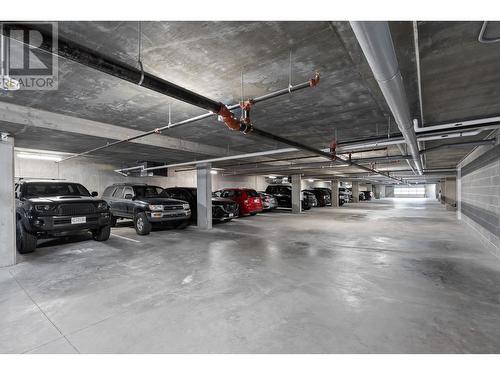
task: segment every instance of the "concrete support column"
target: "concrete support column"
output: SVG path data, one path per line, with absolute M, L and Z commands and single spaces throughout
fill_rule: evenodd
M 353 203 L 359 203 L 359 182 L 352 182 L 352 193 Z
M 331 199 L 332 203 L 331 207 L 333 208 L 335 207 L 339 207 L 339 181 L 337 180 L 332 180 L 331 183 L 331 192 L 332 190 Z
M 15 264 L 17 255 L 15 239 L 16 235 L 15 218 L 14 174 L 14 139 L 2 134 L 0 140 L 0 230 L 0 267 L 10 266 Z
M 296 214 L 300 214 L 302 209 L 301 208 L 301 175 L 292 175 L 292 213 Z
M 462 194 L 461 175 L 461 166 L 460 166 L 458 167 L 457 168 L 457 172 L 456 189 L 456 193 L 457 213 L 457 219 L 460 220 L 462 219 L 461 214 L 462 206 L 461 208 Z
M 212 185 L 211 164 L 207 164 L 203 164 L 197 165 L 197 224 L 199 229 L 212 229 Z

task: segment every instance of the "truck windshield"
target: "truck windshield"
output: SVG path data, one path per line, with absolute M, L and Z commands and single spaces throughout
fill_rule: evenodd
M 38 182 L 36 183 L 32 183 L 26 184 L 25 193 L 24 195 L 28 197 L 59 196 L 91 196 L 87 189 L 80 184 L 72 183 L 66 183 Z
M 161 192 L 163 189 L 159 187 L 153 186 L 133 186 L 136 197 L 148 198 L 152 198 L 159 197 Z

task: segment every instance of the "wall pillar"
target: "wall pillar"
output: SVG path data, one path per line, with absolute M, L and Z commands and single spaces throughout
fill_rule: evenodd
M 16 236 L 15 217 L 14 175 L 14 139 L 1 133 L 0 144 L 0 233 L 0 267 L 15 265 L 17 253 L 15 240 Z
M 300 174 L 298 175 L 292 175 L 292 213 L 296 214 L 300 214 L 302 209 L 301 206 L 301 176 Z
M 331 192 L 332 190 L 331 199 L 332 204 L 331 205 L 332 208 L 337 207 L 339 207 L 339 181 L 337 180 L 332 180 L 331 183 Z
M 359 182 L 355 181 L 357 182 L 352 182 L 352 193 L 353 203 L 359 203 Z
M 197 165 L 197 224 L 199 229 L 212 229 L 212 185 L 211 164 L 207 164 L 203 164 Z

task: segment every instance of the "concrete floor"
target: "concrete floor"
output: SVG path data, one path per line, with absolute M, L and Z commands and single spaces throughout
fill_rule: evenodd
M 154 231 L 150 236 L 140 237 L 129 227 L 115 228 L 109 242 L 99 244 L 88 239 L 76 242 L 49 241 L 15 267 L 0 269 L 0 352 L 5 353 L 418 353 L 500 353 L 500 261 L 484 250 L 475 235 L 434 200 L 382 200 L 349 205 L 339 209 L 319 208 L 297 216 L 284 212 L 274 212 L 218 225 L 208 233 L 195 229 Z

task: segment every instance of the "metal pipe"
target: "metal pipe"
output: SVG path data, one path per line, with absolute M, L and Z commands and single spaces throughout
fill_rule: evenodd
M 411 118 L 407 99 L 402 77 L 397 60 L 391 35 L 388 23 L 384 21 L 368 22 L 356 21 L 350 23 L 352 28 L 376 79 L 397 124 L 408 146 L 409 152 L 412 155 L 418 174 L 422 175 L 422 166 L 416 137 Z
M 208 163 L 229 160 L 263 156 L 298 151 L 296 148 L 286 148 L 282 149 L 273 150 L 242 154 L 223 157 L 202 160 L 171 164 L 166 164 L 161 166 L 146 168 L 142 166 L 138 166 L 119 169 L 113 170 L 118 173 L 123 172 L 140 169 L 144 171 L 169 168 L 174 167 L 184 166 L 202 163 Z
M 492 138 L 494 139 L 481 140 L 466 142 L 454 143 L 448 144 L 444 144 L 429 148 L 420 151 L 421 153 L 425 153 L 433 151 L 444 148 L 448 148 L 475 147 L 484 145 L 488 145 L 495 144 L 496 142 L 496 138 Z
M 222 103 L 213 100 L 177 85 L 173 83 L 147 73 L 113 58 L 98 53 L 84 46 L 59 36 L 57 39 L 57 44 L 54 44 L 52 35 L 42 24 L 26 24 L 21 23 L 10 25 L 15 28 L 27 32 L 35 30 L 42 35 L 42 43 L 38 46 L 30 46 L 73 61 L 121 79 L 137 85 L 141 82 L 140 86 L 196 106 L 216 113 L 221 109 Z M 53 46 L 58 45 L 56 50 Z
M 496 38 L 489 38 L 485 37 L 488 21 L 484 21 L 481 28 L 478 38 L 478 41 L 481 43 L 491 43 L 500 42 L 500 37 Z
M 211 111 L 207 113 L 161 127 L 150 130 L 132 137 L 108 143 L 105 145 L 94 148 L 71 156 L 63 159 L 60 162 L 90 154 L 97 151 L 121 144 L 137 139 L 151 135 L 160 133 L 163 131 L 173 128 L 189 124 L 217 115 Z M 252 99 L 252 103 L 259 103 L 264 101 L 282 96 L 291 92 L 297 91 L 311 86 L 311 81 L 307 81 L 293 86 L 289 88 L 283 89 Z M 241 104 L 237 103 L 227 107 L 230 111 L 239 108 Z

